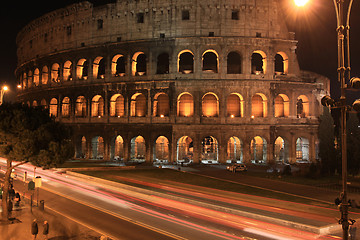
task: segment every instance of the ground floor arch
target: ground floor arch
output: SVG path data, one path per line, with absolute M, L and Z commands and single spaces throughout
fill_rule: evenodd
M 243 163 L 243 144 L 241 140 L 237 137 L 235 136 L 231 136 L 227 143 L 227 155 L 226 162 L 229 163 Z
M 154 163 L 168 163 L 169 159 L 169 143 L 168 139 L 164 136 L 159 136 L 156 140 L 154 146 Z
M 131 139 L 131 150 L 130 161 L 139 162 L 145 162 L 146 149 L 144 137 L 140 136 L 138 136 Z
M 100 136 L 95 136 L 97 137 L 93 137 L 91 141 L 91 159 L 103 159 L 104 157 L 104 139 Z
M 193 141 L 190 137 L 186 136 L 184 136 L 180 138 L 177 143 L 176 160 L 177 163 L 192 163 L 193 161 L 193 149 L 194 151 Z
M 263 137 L 257 136 L 251 140 L 250 148 L 251 147 L 250 152 L 251 150 L 251 163 L 256 164 L 266 164 L 267 162 L 267 144 L 266 140 Z

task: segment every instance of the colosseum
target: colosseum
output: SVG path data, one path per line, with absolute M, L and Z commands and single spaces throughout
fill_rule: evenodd
M 323 112 L 319 99 L 330 91 L 330 80 L 317 74 L 300 70 L 296 54 L 297 42 L 293 33 L 288 31 L 280 6 L 276 0 L 231 0 L 227 1 L 155 0 L 117 0 L 116 2 L 96 6 L 86 1 L 58 9 L 32 21 L 19 32 L 17 37 L 18 63 L 16 74 L 19 83 L 17 96 L 19 101 L 30 106 L 44 106 L 59 121 L 72 126 L 74 131 L 75 158 L 90 160 L 159 163 L 195 163 L 211 164 L 222 163 L 273 164 L 279 162 L 293 163 L 317 161 L 319 115 Z

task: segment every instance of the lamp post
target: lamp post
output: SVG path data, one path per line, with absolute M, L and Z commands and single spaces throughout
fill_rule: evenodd
M 3 98 L 5 93 L 8 89 L 8 87 L 7 86 L 3 86 L 1 89 L 0 94 L 0 104 L 1 106 L 3 102 Z
M 342 191 L 340 195 L 340 204 L 339 204 L 341 215 L 339 222 L 342 226 L 343 232 L 343 239 L 347 240 L 349 235 L 349 226 L 353 224 L 355 221 L 348 218 L 348 210 L 349 206 L 347 192 L 347 150 L 346 117 L 347 111 L 352 108 L 346 104 L 346 88 L 360 88 L 360 78 L 350 78 L 350 59 L 349 36 L 349 31 L 350 27 L 349 22 L 351 9 L 353 0 L 333 0 L 337 22 L 337 39 L 338 61 L 338 66 L 337 70 L 338 74 L 338 80 L 340 83 L 341 89 L 341 95 L 339 101 L 335 102 L 330 96 L 324 96 L 321 101 L 324 106 L 327 106 L 341 109 L 341 123 L 340 127 L 341 133 L 341 140 L 342 172 Z M 360 112 L 360 100 L 358 99 L 353 104 L 353 109 Z M 295 5 L 302 6 L 306 4 L 307 0 L 295 0 Z M 345 11 L 347 15 L 344 15 Z M 346 84 L 348 81 L 349 85 Z

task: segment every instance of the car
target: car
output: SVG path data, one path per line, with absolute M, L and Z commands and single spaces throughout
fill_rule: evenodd
M 241 171 L 239 172 L 246 171 L 247 171 L 247 166 L 244 164 L 235 164 L 231 165 L 226 167 L 228 168 L 225 168 L 229 171 L 234 172 Z

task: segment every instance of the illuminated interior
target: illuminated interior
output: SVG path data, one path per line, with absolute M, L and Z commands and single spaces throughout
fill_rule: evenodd
M 251 162 L 257 164 L 266 164 L 267 154 L 267 144 L 265 139 L 259 136 L 255 136 L 251 141 L 251 145 L 250 143 L 251 149 Z
M 69 117 L 70 115 L 70 99 L 67 97 L 65 97 L 62 102 L 62 110 L 61 108 L 62 117 Z
M 95 58 L 93 64 L 93 77 L 96 79 L 100 79 L 104 78 L 105 72 L 105 60 L 100 56 L 99 56 Z
M 169 158 L 169 142 L 167 138 L 163 136 L 159 136 L 157 139 L 154 148 L 155 146 L 154 157 L 155 161 L 159 161 L 159 160 L 163 162 L 168 160 Z
M 242 163 L 243 161 L 243 148 L 241 140 L 237 137 L 234 136 L 230 138 L 227 144 L 227 162 L 230 163 L 235 163 L 233 162 Z
M 194 71 L 194 54 L 189 50 L 182 50 L 178 55 L 178 72 L 186 74 L 195 72 Z
M 296 143 L 296 161 L 304 161 L 308 162 L 309 160 L 309 140 L 305 138 L 299 137 L 301 138 L 297 138 Z
M 91 116 L 94 117 L 100 117 L 104 115 L 104 100 L 101 95 L 97 95 L 93 97 L 91 105 Z
M 80 59 L 77 64 L 76 69 L 76 77 L 80 80 L 85 79 L 88 75 L 88 63 L 86 59 Z
M 211 93 L 208 93 L 204 95 L 202 101 L 202 112 L 203 116 L 208 117 L 217 117 L 219 113 L 219 103 L 218 98 L 215 94 Z
M 192 95 L 189 93 L 183 93 L 178 97 L 177 108 L 178 113 L 177 111 L 178 116 L 183 117 L 192 117 L 194 113 L 194 104 Z
M 29 88 L 32 87 L 32 80 L 33 74 L 32 76 L 32 71 L 29 71 L 28 74 L 27 81 L 27 85 Z
M 156 117 L 163 116 L 169 116 L 169 98 L 167 94 L 163 93 L 159 93 L 155 95 L 153 105 L 154 108 L 153 112 L 154 116 L 158 116 Z
M 117 77 L 118 76 L 124 76 L 125 74 L 125 59 L 123 55 L 122 54 L 118 54 L 113 57 L 111 67 L 111 71 L 112 75 Z
M 146 55 L 142 52 L 138 52 L 134 54 L 132 58 L 132 67 L 131 65 L 132 72 L 132 76 L 139 76 L 146 75 L 147 70 L 146 63 Z
M 47 66 L 44 66 L 42 69 L 41 83 L 43 84 L 47 84 L 48 83 L 48 79 L 49 75 L 48 68 Z
M 274 102 L 275 104 L 274 109 L 275 107 L 275 117 L 289 117 L 289 99 L 286 95 L 282 94 L 280 94 L 275 98 Z
M 210 163 L 214 163 L 213 161 L 218 161 L 218 143 L 217 139 L 211 136 L 207 136 L 209 137 L 205 137 L 202 141 L 202 153 L 201 157 L 202 161 L 208 161 L 210 160 L 212 162 L 207 162 Z
M 104 155 L 104 141 L 102 137 L 98 136 L 97 136 L 93 138 L 91 143 L 92 153 L 92 159 L 103 159 Z
M 52 82 L 54 82 L 58 83 L 60 80 L 60 65 L 58 63 L 54 63 L 51 68 L 51 78 Z
M 254 118 L 259 117 L 267 117 L 267 100 L 265 95 L 260 93 L 257 93 L 252 97 L 251 108 L 252 106 L 251 113 Z
M 238 117 L 243 117 L 244 115 L 244 102 L 243 97 L 239 94 L 237 93 L 233 93 L 229 95 L 227 99 L 227 116 Z
M 133 95 L 131 99 L 130 110 L 130 116 L 137 117 L 145 117 L 147 112 L 147 104 L 146 97 L 141 93 L 137 93 Z
M 288 72 L 288 59 L 287 55 L 283 52 L 278 52 L 275 56 L 275 63 L 274 68 L 275 74 L 287 74 Z
M 57 108 L 58 102 L 56 98 L 52 98 L 50 102 L 50 110 L 49 108 L 50 116 L 52 116 L 57 117 Z
M 177 143 L 177 162 L 191 162 L 193 159 L 193 142 L 191 138 L 187 136 L 184 136 L 180 138 Z
M 282 137 L 277 137 L 275 141 L 274 152 L 274 158 L 275 162 L 279 162 L 284 163 L 282 162 L 287 162 L 288 157 L 288 153 L 289 149 L 288 150 L 288 145 Z
M 202 64 L 203 62 L 202 70 L 206 72 L 217 73 L 218 71 L 219 66 L 218 55 L 215 50 L 208 50 L 204 52 L 202 58 Z
M 308 98 L 304 95 L 300 95 L 297 99 L 296 107 L 297 111 L 297 117 L 300 118 L 304 118 L 309 116 L 309 103 Z
M 266 74 L 267 66 L 266 54 L 263 51 L 257 50 L 253 52 L 251 59 L 251 66 L 252 74 Z
M 120 159 L 118 160 L 123 160 L 124 158 L 124 146 L 123 142 L 124 144 L 123 138 L 119 135 L 118 135 L 115 140 L 114 153 L 114 157 Z
M 121 117 L 125 115 L 124 104 L 124 97 L 120 94 L 115 94 L 111 97 L 110 102 L 110 116 L 113 117 Z
M 145 161 L 145 155 L 146 151 L 145 140 L 142 136 L 137 136 L 136 138 L 132 138 L 131 141 L 131 160 L 134 161 Z
M 71 61 L 67 61 L 64 63 L 63 72 L 63 80 L 65 81 L 72 80 L 72 63 Z
M 40 72 L 38 68 L 37 67 L 34 71 L 34 80 L 33 78 L 34 84 L 35 86 L 39 86 L 40 80 Z
M 75 112 L 75 116 L 78 117 L 86 117 L 87 113 L 87 105 L 86 107 L 87 103 L 87 102 L 84 96 L 80 96 L 76 99 Z

